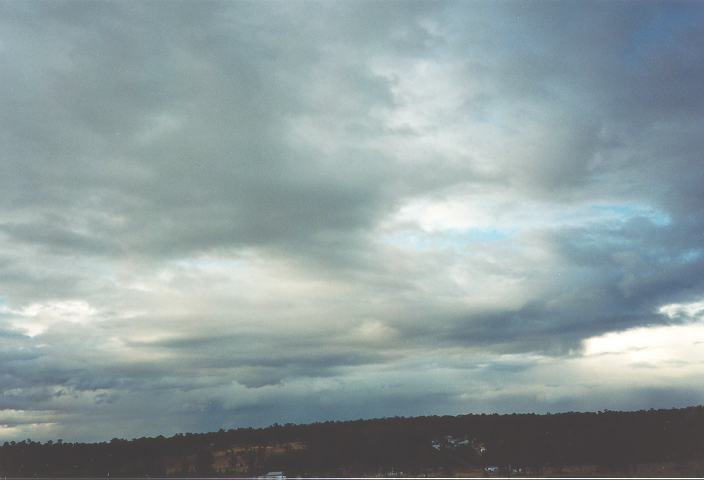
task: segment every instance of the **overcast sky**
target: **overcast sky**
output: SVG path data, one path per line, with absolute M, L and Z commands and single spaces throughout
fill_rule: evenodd
M 699 2 L 255 2 L 52 2 L 0 1 L 0 440 L 58 438 L 90 441 L 279 423 L 405 415 L 660 408 L 704 404 L 704 4 Z

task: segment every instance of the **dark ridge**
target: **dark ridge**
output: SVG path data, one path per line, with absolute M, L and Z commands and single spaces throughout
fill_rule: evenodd
M 258 476 L 270 471 L 282 471 L 288 476 L 349 476 L 400 475 L 406 476 L 491 475 L 569 475 L 603 474 L 655 476 L 659 474 L 700 475 L 704 472 L 704 405 L 689 408 L 627 412 L 605 411 L 588 413 L 530 414 L 477 414 L 454 416 L 398 417 L 367 420 L 322 422 L 304 425 L 284 424 L 261 428 L 242 428 L 197 434 L 190 433 L 129 440 L 117 439 L 102 443 L 34 442 L 30 440 L 6 442 L 0 448 L 0 475 L 13 476 L 190 476 Z

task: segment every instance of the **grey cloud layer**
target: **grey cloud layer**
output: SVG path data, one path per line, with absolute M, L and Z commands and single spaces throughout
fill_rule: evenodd
M 704 9 L 695 3 L 363 2 L 354 3 L 134 2 L 7 2 L 0 5 L 0 380 L 0 436 L 103 438 L 86 427 L 89 419 L 122 436 L 326 418 L 455 412 L 645 407 L 636 392 L 647 392 L 652 407 L 702 401 L 702 391 L 662 379 L 621 389 L 606 383 L 591 393 L 570 382 L 549 391 L 551 361 L 578 372 L 585 339 L 637 327 L 694 322 L 657 313 L 661 305 L 699 301 L 704 290 L 702 116 Z

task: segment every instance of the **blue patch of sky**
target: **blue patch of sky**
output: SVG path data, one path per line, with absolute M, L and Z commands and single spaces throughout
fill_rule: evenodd
M 515 231 L 510 229 L 484 228 L 471 228 L 463 230 L 447 230 L 435 233 L 426 233 L 418 231 L 408 231 L 396 232 L 386 236 L 386 241 L 394 245 L 421 251 L 439 248 L 445 248 L 462 247 L 474 243 L 487 243 L 503 241 L 511 238 Z
M 496 241 L 505 240 L 511 237 L 514 231 L 506 229 L 488 228 L 473 228 L 453 234 L 472 241 Z
M 626 203 L 622 204 L 593 204 L 588 207 L 595 212 L 603 213 L 611 217 L 624 221 L 635 218 L 644 218 L 658 226 L 666 226 L 670 224 L 671 220 L 670 216 L 666 213 L 648 206 L 632 203 Z
M 512 230 L 492 228 L 469 228 L 471 229 L 447 231 L 433 238 L 433 244 L 441 248 L 463 247 L 472 244 L 483 243 L 485 244 L 499 242 L 509 239 L 516 232 Z

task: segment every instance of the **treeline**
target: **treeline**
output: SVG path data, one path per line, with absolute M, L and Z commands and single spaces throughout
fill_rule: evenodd
M 172 437 L 141 438 L 88 444 L 51 441 L 43 443 L 28 440 L 4 443 L 0 449 L 0 475 L 15 476 L 133 476 L 179 474 L 210 475 L 221 473 L 232 475 L 233 470 L 214 461 L 217 455 L 230 455 L 232 469 L 236 465 L 234 449 L 238 449 L 239 475 L 254 476 L 272 470 L 282 470 L 288 475 L 356 475 L 388 474 L 391 468 L 409 475 L 455 471 L 459 468 L 514 465 L 540 472 L 546 466 L 595 464 L 616 472 L 638 463 L 681 462 L 704 459 L 704 406 L 680 409 L 621 412 L 609 411 L 586 413 L 437 416 L 315 423 L 308 425 L 275 425 L 263 429 L 243 428 L 204 434 L 179 434 Z M 470 448 L 442 452 L 431 448 L 431 441 L 446 435 L 475 439 L 486 447 L 482 455 Z M 266 446 L 291 445 L 294 441 L 306 447 L 294 449 L 280 448 L 277 454 L 267 454 Z M 173 464 L 182 465 L 174 472 Z

